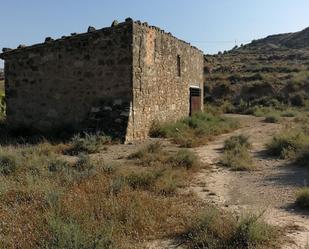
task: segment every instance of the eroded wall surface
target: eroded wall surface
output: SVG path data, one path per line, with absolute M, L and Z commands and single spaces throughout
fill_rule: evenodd
M 69 125 L 81 125 L 90 115 L 94 122 L 98 121 L 101 125 L 111 127 L 116 123 L 115 127 L 127 127 L 130 104 L 132 97 L 132 22 L 126 22 L 113 27 L 93 31 L 83 34 L 66 37 L 55 41 L 48 39 L 44 44 L 40 44 L 29 47 L 25 47 L 3 54 L 5 61 L 7 116 L 8 121 L 13 127 L 25 126 L 42 130 Z
M 203 53 L 199 50 L 163 31 L 157 28 L 143 24 L 134 23 L 133 28 L 133 105 L 132 122 L 133 126 L 126 139 L 138 139 L 147 137 L 152 123 L 156 120 L 160 122 L 173 121 L 189 115 L 190 107 L 190 86 L 200 87 L 203 91 Z M 180 77 L 178 72 L 177 57 L 180 57 Z M 201 92 L 202 97 L 204 92 Z

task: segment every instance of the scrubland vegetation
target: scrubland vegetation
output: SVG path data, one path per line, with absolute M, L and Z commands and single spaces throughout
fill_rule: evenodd
M 297 167 L 304 167 L 309 170 L 309 118 L 299 118 L 295 120 L 296 124 L 292 127 L 287 128 L 277 135 L 273 137 L 271 141 L 267 145 L 267 150 L 270 155 L 278 157 L 282 159 L 287 159 L 291 161 L 291 164 Z M 309 191 L 308 187 L 302 187 L 296 195 L 296 205 L 304 209 L 309 209 Z
M 209 206 L 190 193 L 183 193 L 180 189 L 187 186 L 195 172 L 207 166 L 202 164 L 194 153 L 187 149 L 168 150 L 159 142 L 152 143 L 129 155 L 120 162 L 102 160 L 97 154 L 109 149 L 110 139 L 102 134 L 79 134 L 71 139 L 60 142 L 36 139 L 34 145 L 23 140 L 14 138 L 12 145 L 7 145 L 9 137 L 5 138 L 5 143 L 0 149 L 0 215 L 2 223 L 0 223 L 1 238 L 0 247 L 7 248 L 70 248 L 74 249 L 81 248 L 143 248 L 146 242 L 153 239 L 178 238 L 189 248 L 222 248 L 224 244 L 230 248 L 267 248 L 274 248 L 279 234 L 276 228 L 268 226 L 260 217 L 250 215 L 240 219 Z M 226 143 L 226 149 L 232 149 L 239 146 L 250 148 L 247 138 L 237 137 Z M 221 122 L 220 118 L 211 116 L 211 122 Z
M 189 227 L 187 232 L 188 248 L 193 249 L 199 249 L 210 248 L 215 249 L 228 248 L 232 249 L 259 248 L 278 248 L 278 239 L 281 233 L 273 227 L 264 222 L 260 216 L 256 215 L 247 215 L 237 220 L 228 213 L 225 213 L 214 208 L 207 208 L 204 212 L 197 216 L 190 227 Z
M 185 185 L 191 171 L 200 168 L 201 164 L 194 154 L 188 151 L 181 151 L 171 154 L 165 151 L 159 143 L 153 144 L 131 155 L 125 167 L 110 162 L 106 162 L 84 153 L 98 151 L 82 149 L 83 153 L 68 160 L 56 146 L 48 143 L 40 143 L 36 145 L 22 145 L 15 147 L 2 147 L 0 153 L 0 203 L 1 229 L 1 247 L 6 248 L 141 248 L 141 244 L 146 240 L 167 235 L 172 236 L 183 231 L 185 222 L 193 215 L 193 196 L 184 195 L 180 196 L 177 192 L 177 188 Z M 98 144 L 98 139 L 89 139 L 86 147 L 96 148 Z
M 188 117 L 176 122 L 164 124 L 154 123 L 150 134 L 154 137 L 159 137 L 170 138 L 176 143 L 183 147 L 187 147 L 187 148 L 200 146 L 206 143 L 214 137 L 214 136 L 231 131 L 239 127 L 238 121 L 234 119 L 207 113 L 196 113 L 192 117 Z
M 301 208 L 308 210 L 309 210 L 309 187 L 305 187 L 301 188 L 298 192 L 296 196 L 296 205 L 300 207 Z
M 248 171 L 253 170 L 256 168 L 249 150 L 251 148 L 251 144 L 248 139 L 250 139 L 249 138 L 243 135 L 238 135 L 240 136 L 233 136 L 226 140 L 225 139 L 224 145 L 224 149 L 223 147 L 224 152 L 220 160 L 220 164 L 229 168 L 236 171 Z

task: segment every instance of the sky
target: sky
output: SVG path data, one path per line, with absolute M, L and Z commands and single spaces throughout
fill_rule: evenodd
M 74 32 L 81 33 L 86 32 L 88 26 L 93 26 L 99 29 L 111 25 L 113 20 L 124 21 L 125 18 L 130 17 L 136 20 L 146 21 L 151 25 L 157 26 L 171 33 L 175 36 L 191 43 L 201 49 L 207 54 L 211 54 L 230 49 L 236 45 L 248 43 L 254 39 L 262 38 L 268 35 L 280 33 L 299 31 L 309 26 L 309 0 L 155 0 L 151 1 L 147 0 L 51 0 L 0 0 L 0 48 L 6 47 L 15 48 L 20 44 L 30 45 L 42 42 L 49 36 L 56 39 Z M 3 61 L 0 60 L 0 67 L 3 67 Z

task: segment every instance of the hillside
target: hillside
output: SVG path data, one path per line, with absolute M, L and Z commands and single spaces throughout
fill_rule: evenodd
M 210 55 L 205 55 L 205 100 L 209 102 L 216 102 L 224 100 L 228 100 L 236 104 L 242 100 L 248 103 L 253 103 L 266 104 L 276 99 L 281 102 L 288 103 L 294 105 L 304 105 L 309 96 L 309 27 L 300 32 L 283 34 L 269 36 L 263 39 L 256 40 L 249 44 L 231 50 L 222 54 Z

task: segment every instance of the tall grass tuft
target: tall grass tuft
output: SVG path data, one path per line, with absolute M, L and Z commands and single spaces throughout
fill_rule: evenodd
M 252 157 L 249 151 L 249 148 L 251 148 L 251 144 L 248 140 L 248 137 L 247 137 L 243 135 L 238 135 L 240 136 L 233 136 L 226 140 L 225 139 L 224 145 L 224 149 L 223 147 L 224 152 L 220 159 L 220 164 L 233 170 L 240 171 L 247 171 L 254 170 L 255 168 Z
M 208 248 L 217 249 L 228 248 L 232 249 L 249 248 L 278 248 L 278 240 L 279 233 L 276 228 L 264 222 L 260 216 L 254 215 L 248 215 L 243 217 L 238 220 L 233 217 L 230 213 L 225 213 L 221 212 L 215 208 L 208 208 L 199 216 L 193 221 L 191 226 L 187 228 L 186 238 L 189 249 L 201 249 Z
M 302 188 L 297 192 L 296 197 L 296 205 L 303 209 L 305 209 L 309 210 L 309 187 L 305 187 L 303 188 Z

